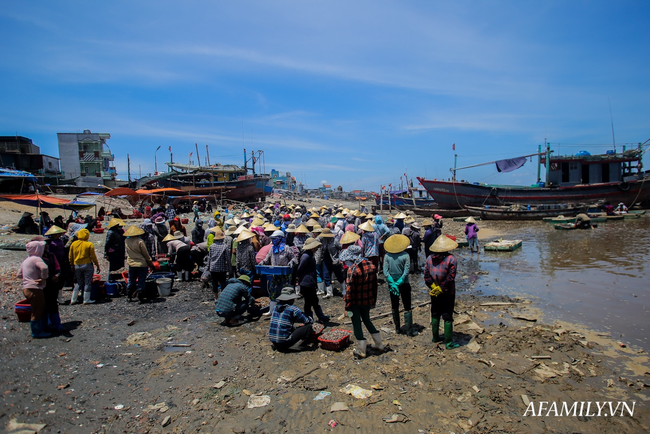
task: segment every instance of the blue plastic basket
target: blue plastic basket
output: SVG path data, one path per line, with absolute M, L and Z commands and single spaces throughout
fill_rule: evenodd
M 257 274 L 264 275 L 289 275 L 292 271 L 292 267 L 284 266 L 264 266 L 256 265 L 256 270 Z

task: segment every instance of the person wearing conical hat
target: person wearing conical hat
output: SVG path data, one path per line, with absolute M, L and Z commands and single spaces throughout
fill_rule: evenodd
M 394 227 L 398 229 L 400 232 L 401 234 L 405 226 L 405 220 L 407 216 L 404 213 L 400 212 L 394 216 Z
M 66 283 L 72 282 L 73 273 L 72 273 L 66 249 L 66 245 L 69 239 L 64 229 L 54 224 L 45 234 L 47 238 L 48 250 L 49 253 L 56 257 L 60 267 L 60 273 L 57 284 L 58 285 L 57 296 L 57 305 L 66 303 L 63 298 L 62 290 Z M 60 330 L 62 328 L 57 326 L 56 328 Z M 56 311 L 58 315 L 58 305 Z M 54 318 L 50 318 L 50 323 Z M 58 320 L 60 324 L 60 318 Z
M 156 237 L 157 245 L 156 251 L 160 254 L 167 254 L 167 246 L 163 241 L 170 232 L 165 224 L 165 217 L 161 215 L 158 216 L 152 216 L 153 228 L 153 232 Z
M 374 226 L 375 230 L 379 236 L 379 242 L 378 246 L 379 250 L 379 267 L 377 267 L 379 271 L 383 272 L 383 265 L 385 253 L 384 244 L 387 238 L 391 235 L 390 230 L 386 224 L 384 223 L 383 218 L 379 215 L 374 216 Z
M 51 226 L 46 233 L 49 238 L 36 237 L 31 240 L 45 240 L 45 248 L 41 258 L 48 267 L 48 275 L 43 289 L 44 305 L 44 310 L 42 318 L 42 322 L 44 329 L 58 334 L 63 332 L 63 328 L 61 323 L 58 306 L 59 292 L 62 289 L 64 281 L 62 276 L 64 264 L 58 259 L 65 257 L 65 250 L 60 251 L 58 255 L 51 250 L 53 241 L 60 237 L 65 231 L 55 226 Z M 68 264 L 68 270 L 70 269 Z
M 469 247 L 471 252 L 474 252 L 475 249 L 478 255 L 480 253 L 479 249 L 478 236 L 479 227 L 476 224 L 476 220 L 472 217 L 470 217 L 465 220 L 466 224 L 465 228 L 465 232 Z
M 310 238 L 310 230 L 303 224 L 295 229 L 293 243 L 295 247 L 301 250 L 307 239 Z
M 125 241 L 123 228 L 125 224 L 123 220 L 118 218 L 112 218 L 107 227 L 107 231 L 104 249 L 104 257 L 109 261 L 109 274 L 115 272 L 124 267 L 125 257 Z
M 236 270 L 241 275 L 245 275 L 252 279 L 255 273 L 256 257 L 256 252 L 251 240 L 256 236 L 250 231 L 243 229 L 236 239 L 237 244 L 236 253 Z
M 434 253 L 427 258 L 424 273 L 425 284 L 430 288 L 431 302 L 432 343 L 443 341 L 440 337 L 439 331 L 440 319 L 444 320 L 444 343 L 447 349 L 452 349 L 460 346 L 453 342 L 453 315 L 455 300 L 455 281 L 457 269 L 457 261 L 454 255 L 449 253 L 459 245 L 446 235 L 441 235 L 433 244 L 430 249 Z
M 372 262 L 376 270 L 379 265 L 379 235 L 378 233 L 370 222 L 366 221 L 359 226 L 359 230 L 362 230 L 361 241 L 363 248 L 363 256 Z
M 227 284 L 228 276 L 232 274 L 231 248 L 230 244 L 226 241 L 226 235 L 219 227 L 211 228 L 213 239 L 209 249 L 207 264 L 207 269 L 210 273 L 212 278 L 212 290 L 216 301 L 219 295 L 219 290 L 223 291 Z
M 399 302 L 401 298 L 405 310 L 404 315 L 404 320 L 406 328 L 406 334 L 413 337 L 417 334 L 413 329 L 413 325 L 411 299 L 411 287 L 409 279 L 410 257 L 406 250 L 410 245 L 410 240 L 406 235 L 397 234 L 389 237 L 384 244 L 386 252 L 384 260 L 384 275 L 389 286 L 392 314 L 394 324 L 396 333 L 401 333 L 400 317 L 399 312 Z
M 316 255 L 317 263 L 320 263 L 320 273 L 323 287 L 319 288 L 325 293 L 325 298 L 333 297 L 334 293 L 332 284 L 335 276 L 341 286 L 341 292 L 345 292 L 345 277 L 342 271 L 342 268 L 339 262 L 339 256 L 341 249 L 341 245 L 336 239 L 330 228 L 323 228 L 316 239 L 321 242 L 322 246 L 317 250 Z
M 317 289 L 317 270 L 315 256 L 315 251 L 321 247 L 321 242 L 313 238 L 308 238 L 303 246 L 299 264 L 296 271 L 296 274 L 300 288 L 300 292 L 305 301 L 304 311 L 306 315 L 313 317 L 312 310 L 317 317 L 319 322 L 326 323 L 330 317 L 324 314 L 318 300 Z
M 140 303 L 144 303 L 145 299 L 144 295 L 145 283 L 149 267 L 154 268 L 153 261 L 141 236 L 147 232 L 136 226 L 133 225 L 128 227 L 124 233 L 128 268 L 128 281 L 127 292 L 130 302 L 136 293 Z

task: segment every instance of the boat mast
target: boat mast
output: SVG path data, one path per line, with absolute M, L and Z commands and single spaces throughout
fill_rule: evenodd
M 538 161 L 537 180 L 538 185 L 541 181 L 541 157 L 540 159 L 541 152 L 541 148 L 542 144 L 538 145 Z M 546 138 L 545 141 L 546 143 Z
M 551 152 L 550 150 L 550 146 L 545 138 L 546 152 L 546 170 L 545 183 L 545 187 L 548 187 L 550 183 L 550 164 L 551 166 L 550 157 Z

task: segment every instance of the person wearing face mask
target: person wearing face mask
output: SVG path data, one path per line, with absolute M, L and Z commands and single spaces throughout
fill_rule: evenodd
M 264 259 L 260 263 L 260 265 L 266 265 L 288 267 L 292 268 L 298 263 L 298 259 L 295 255 L 293 249 L 287 247 L 284 234 L 281 230 L 277 230 L 272 233 L 270 238 L 272 245 Z M 284 275 L 273 275 L 270 282 L 269 289 L 270 306 L 269 311 L 262 315 L 268 316 L 271 315 L 277 303 L 276 299 L 284 287 L 292 286 L 292 273 Z
M 389 237 L 384 244 L 386 252 L 384 263 L 384 274 L 389 287 L 393 321 L 395 326 L 396 333 L 401 333 L 399 309 L 400 297 L 405 308 L 404 317 L 406 328 L 406 332 L 408 336 L 414 336 L 418 333 L 413 330 L 411 303 L 411 289 L 409 278 L 410 257 L 406 250 L 410 244 L 410 240 L 406 235 L 396 234 Z

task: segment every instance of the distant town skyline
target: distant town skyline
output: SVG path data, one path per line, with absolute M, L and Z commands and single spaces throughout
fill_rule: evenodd
M 196 143 L 203 160 L 206 143 L 210 148 L 211 162 L 243 165 L 243 150 L 265 150 L 265 168 L 288 172 L 312 189 L 324 183 L 345 188 L 378 191 L 380 185 L 396 184 L 405 172 L 409 177 L 448 178 L 457 153 L 459 167 L 531 153 L 548 139 L 556 153 L 599 152 L 633 146 L 650 138 L 650 109 L 647 104 L 650 36 L 644 19 L 650 15 L 650 3 L 643 1 L 514 2 L 341 2 L 192 2 L 150 1 L 84 5 L 66 0 L 58 2 L 8 3 L 0 12 L 0 45 L 3 55 L 0 79 L 4 102 L 0 105 L 0 134 L 30 137 L 44 154 L 58 156 L 57 134 L 81 132 L 109 133 L 119 179 L 127 179 L 127 153 L 131 159 L 132 178 L 155 172 L 155 154 L 159 171 L 165 170 L 171 145 L 175 161 L 186 162 Z M 528 185 L 536 181 L 537 163 L 534 159 L 516 172 L 498 174 L 492 165 L 459 172 L 457 178 L 480 182 Z

